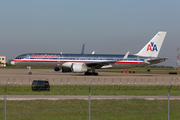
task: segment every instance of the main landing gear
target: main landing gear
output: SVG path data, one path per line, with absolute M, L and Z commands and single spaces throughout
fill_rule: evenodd
M 27 66 L 27 67 L 29 70 L 28 71 L 29 75 L 32 75 L 31 68 L 31 66 Z
M 95 72 L 95 68 L 93 67 L 91 67 L 92 72 L 85 72 L 84 75 L 91 75 L 98 76 L 98 74 L 99 73 Z
M 85 72 L 84 75 L 91 75 L 98 76 L 98 73 L 94 72 Z

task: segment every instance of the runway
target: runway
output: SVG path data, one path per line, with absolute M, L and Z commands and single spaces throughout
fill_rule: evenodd
M 173 75 L 165 74 L 167 75 L 161 74 L 143 74 L 123 73 L 115 73 L 101 72 L 100 71 L 98 76 L 86 76 L 85 77 L 83 73 L 68 73 L 56 72 L 52 69 L 32 69 L 32 75 L 29 75 L 27 69 L 0 69 L 0 84 L 3 85 L 31 85 L 32 81 L 35 80 L 48 80 L 51 86 L 52 85 L 153 85 L 179 85 L 180 83 L 180 75 Z

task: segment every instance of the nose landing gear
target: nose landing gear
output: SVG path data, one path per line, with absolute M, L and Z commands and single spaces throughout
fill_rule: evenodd
M 32 75 L 31 68 L 31 66 L 27 66 L 27 67 L 29 70 L 28 71 L 29 75 Z

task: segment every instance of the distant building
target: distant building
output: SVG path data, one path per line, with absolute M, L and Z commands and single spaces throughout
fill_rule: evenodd
M 0 63 L 2 64 L 6 64 L 6 56 L 0 56 Z

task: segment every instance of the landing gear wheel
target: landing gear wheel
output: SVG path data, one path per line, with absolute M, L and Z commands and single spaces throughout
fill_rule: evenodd
M 31 66 L 27 66 L 27 67 L 29 70 L 28 69 L 29 75 L 32 75 L 31 68 Z
M 85 72 L 84 75 L 92 75 L 92 73 L 90 72 Z
M 95 72 L 95 67 L 91 67 L 92 75 L 97 76 L 98 76 L 98 73 Z
M 29 72 L 29 75 L 32 75 L 32 72 Z
M 92 75 L 97 76 L 98 76 L 98 73 L 92 73 Z
M 84 75 L 91 75 L 98 76 L 98 73 L 94 72 L 85 72 Z

